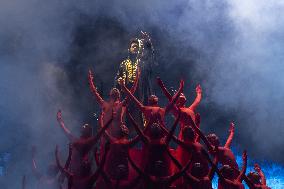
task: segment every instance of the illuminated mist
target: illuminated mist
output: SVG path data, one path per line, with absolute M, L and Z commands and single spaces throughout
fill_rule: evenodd
M 194 99 L 194 88 L 200 82 L 205 93 L 199 110 L 202 117 L 202 128 L 205 133 L 215 132 L 222 138 L 226 138 L 229 122 L 233 119 L 236 123 L 236 133 L 234 144 L 237 154 L 247 148 L 251 165 L 256 161 L 260 161 L 266 175 L 270 188 L 283 188 L 284 142 L 284 106 L 283 102 L 284 96 L 284 2 L 277 0 L 175 0 L 145 0 L 141 1 L 123 0 L 89 0 L 83 1 L 71 0 L 67 1 L 57 0 L 42 1 L 36 0 L 1 0 L 0 5 L 0 128 L 1 132 L 0 145 L 0 154 L 9 152 L 9 161 L 0 160 L 0 167 L 7 166 L 6 175 L 0 177 L 1 189 L 20 189 L 21 178 L 25 173 L 30 189 L 34 184 L 34 178 L 31 173 L 31 146 L 35 144 L 38 148 L 37 160 L 41 170 L 54 160 L 53 154 L 55 145 L 59 144 L 61 149 L 67 149 L 67 140 L 58 128 L 55 116 L 58 109 L 62 109 L 64 119 L 67 125 L 74 133 L 78 133 L 78 126 L 86 122 L 96 125 L 93 113 L 99 110 L 89 91 L 87 84 L 87 71 L 90 66 L 94 69 L 96 82 L 105 95 L 113 84 L 113 79 L 118 67 L 118 63 L 126 56 L 128 39 L 138 35 L 141 29 L 151 34 L 156 50 L 156 58 L 159 65 L 155 71 L 155 75 L 160 75 L 168 86 L 177 86 L 177 80 L 181 77 L 186 80 L 185 92 L 189 100 Z M 160 98 L 162 96 L 157 88 L 156 92 Z

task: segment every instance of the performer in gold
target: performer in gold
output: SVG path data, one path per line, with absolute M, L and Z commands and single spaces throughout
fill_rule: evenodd
M 149 36 L 146 32 L 141 32 L 142 36 L 140 39 L 136 38 L 130 40 L 128 52 L 128 57 L 121 62 L 119 66 L 119 69 L 115 78 L 115 87 L 120 88 L 118 81 L 123 79 L 124 83 L 127 88 L 131 88 L 134 83 L 136 78 L 138 74 L 138 70 L 139 68 L 140 76 L 138 86 L 136 91 L 134 95 L 137 99 L 144 104 L 147 104 L 148 98 L 153 93 L 152 88 L 153 74 L 152 70 L 155 63 L 154 60 L 154 49 L 151 40 Z M 139 123 L 139 124 L 143 124 L 142 114 L 137 109 L 135 105 L 132 102 L 128 107 L 128 109 Z
M 137 91 L 135 95 L 138 99 L 144 103 L 147 103 L 148 96 L 152 95 L 152 84 L 153 76 L 152 69 L 154 62 L 154 51 L 153 46 L 151 40 L 149 36 L 146 32 L 142 32 L 142 36 L 141 39 L 135 38 L 130 41 L 128 52 L 129 52 L 128 57 L 121 62 L 117 74 L 115 78 L 115 86 L 119 88 L 118 82 L 119 78 L 124 80 L 126 86 L 131 88 L 137 76 L 138 67 L 140 71 L 140 77 L 138 86 Z

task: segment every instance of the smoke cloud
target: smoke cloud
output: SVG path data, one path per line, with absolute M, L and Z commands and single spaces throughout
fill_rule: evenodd
M 60 144 L 63 151 L 68 142 L 58 127 L 55 116 L 58 109 L 62 109 L 64 119 L 68 127 L 77 135 L 80 124 L 87 122 L 96 123 L 93 113 L 99 110 L 88 89 L 86 76 L 88 68 L 94 69 L 96 82 L 105 97 L 112 84 L 119 63 L 127 54 L 127 45 L 130 38 L 138 36 L 141 29 L 151 34 L 156 51 L 156 58 L 159 65 L 155 71 L 165 82 L 169 86 L 176 86 L 180 77 L 186 79 L 185 93 L 190 101 L 194 99 L 194 88 L 200 82 L 205 95 L 199 108 L 202 118 L 202 128 L 206 133 L 216 132 L 224 142 L 226 138 L 228 127 L 231 120 L 236 122 L 236 135 L 233 145 L 240 150 L 247 149 L 251 158 L 272 160 L 283 163 L 283 116 L 284 80 L 282 74 L 284 70 L 283 58 L 284 30 L 284 3 L 280 1 L 250 0 L 251 1 L 239 0 L 215 1 L 209 0 L 182 0 L 172 1 L 160 0 L 152 1 L 148 0 L 135 2 L 127 0 L 117 1 L 66 1 L 54 0 L 46 1 L 28 0 L 24 1 L 16 0 L 11 1 L 3 0 L 0 4 L 0 110 L 0 128 L 2 132 L 0 146 L 0 151 L 7 151 L 12 154 L 6 178 L 0 180 L 5 188 L 19 188 L 21 175 L 27 174 L 32 181 L 30 170 L 31 146 L 35 144 L 38 148 L 38 162 L 43 168 L 53 160 L 54 144 Z M 157 88 L 156 93 L 162 96 Z M 162 98 L 161 104 L 165 104 Z

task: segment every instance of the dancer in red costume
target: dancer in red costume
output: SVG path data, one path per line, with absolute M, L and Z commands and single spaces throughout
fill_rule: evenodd
M 38 181 L 37 186 L 36 188 L 41 189 L 61 189 L 62 187 L 57 176 L 59 171 L 59 170 L 56 164 L 49 164 L 48 167 L 46 174 L 43 174 L 38 171 L 37 164 L 35 158 L 36 151 L 35 147 L 33 147 L 32 152 L 32 166 L 33 172 L 35 176 Z
M 234 123 L 232 123 L 230 124 L 229 135 L 225 145 L 224 146 L 220 146 L 219 138 L 218 138 L 216 134 L 210 134 L 206 137 L 210 144 L 209 146 L 207 141 L 206 143 L 209 150 L 213 148 L 211 147 L 218 146 L 217 154 L 216 154 L 219 162 L 223 165 L 228 165 L 234 169 L 235 175 L 234 179 L 235 178 L 240 174 L 235 170 L 239 170 L 238 163 L 237 165 L 236 159 L 231 149 L 230 148 L 234 135 L 235 130 L 235 126 Z M 212 155 L 214 155 L 213 151 L 211 150 Z M 203 138 L 204 140 L 204 137 Z
M 120 131 L 120 126 L 124 124 L 123 118 L 125 111 L 125 107 L 127 104 L 127 98 L 122 101 L 120 101 L 120 91 L 116 88 L 112 88 L 109 95 L 110 99 L 106 101 L 100 96 L 93 81 L 93 75 L 90 69 L 89 71 L 89 80 L 90 88 L 102 110 L 101 117 L 102 115 L 103 123 L 104 123 L 108 120 L 109 120 L 112 114 L 113 114 L 113 120 L 110 127 L 109 132 L 112 136 L 116 137 Z M 131 89 L 131 93 L 134 93 L 137 87 L 138 82 L 140 73 L 138 69 L 138 74 L 136 78 L 135 82 Z M 123 82 L 122 78 L 120 81 Z
M 173 106 L 173 105 L 182 91 L 184 86 L 184 82 L 182 79 L 180 82 L 180 86 L 178 91 L 174 96 L 172 99 L 172 101 L 164 108 L 158 106 L 158 97 L 154 95 L 151 95 L 148 100 L 148 105 L 146 106 L 141 103 L 126 87 L 123 81 L 121 80 L 120 84 L 121 84 L 122 89 L 128 96 L 128 97 L 132 99 L 143 114 L 145 118 L 146 122 L 146 124 L 144 124 L 149 126 L 155 123 L 161 126 L 161 129 L 166 130 L 164 121 L 165 115 Z
M 203 150 L 204 156 L 208 159 L 211 166 L 212 167 L 208 170 L 206 167 L 205 170 L 201 163 L 194 163 L 192 167 L 190 172 L 185 172 L 184 176 L 180 181 L 176 183 L 176 187 L 180 189 L 212 189 L 212 182 L 214 175 L 214 173 L 218 171 L 218 169 L 216 165 L 218 162 L 217 158 L 214 159 L 214 162 L 212 162 L 207 152 Z M 182 169 L 182 165 L 170 154 L 170 156 L 174 163 L 180 170 Z
M 171 174 L 170 165 L 171 162 L 168 153 L 169 143 L 176 128 L 179 121 L 180 116 L 179 115 L 175 122 L 170 131 L 166 136 L 163 136 L 163 129 L 162 131 L 161 126 L 156 123 L 152 124 L 146 127 L 146 129 L 150 132 L 146 132 L 150 134 L 146 135 L 145 136 L 145 131 L 143 132 L 137 125 L 131 117 L 130 116 L 132 122 L 145 145 L 143 148 L 142 158 L 142 164 L 143 170 L 147 174 L 154 176 L 162 177 L 164 176 L 168 176 Z
M 193 103 L 188 107 L 185 106 L 186 100 L 186 98 L 184 94 L 182 92 L 179 96 L 176 103 L 171 110 L 172 110 L 174 115 L 177 116 L 178 110 L 178 108 L 180 108 L 182 115 L 181 113 L 180 126 L 180 131 L 184 128 L 183 127 L 192 125 L 191 124 L 191 120 L 188 118 L 191 117 L 193 121 L 194 119 L 195 121 L 195 110 L 199 104 L 202 98 L 202 90 L 200 85 L 197 85 L 196 89 L 196 93 L 197 95 Z M 173 99 L 171 95 L 165 86 L 162 80 L 158 77 L 157 80 L 158 84 L 161 88 L 165 95 L 168 99 L 170 102 Z M 181 132 L 179 132 L 179 139 L 182 139 Z
M 105 130 L 109 127 L 113 119 L 111 116 L 110 120 L 106 123 L 106 125 L 100 129 L 96 136 L 92 136 L 92 129 L 90 125 L 86 124 L 82 126 L 80 138 L 75 137 L 65 125 L 63 120 L 62 117 L 61 111 L 58 111 L 57 115 L 57 119 L 62 129 L 72 144 L 73 148 L 71 161 L 70 165 L 72 173 L 76 174 L 77 173 L 81 172 L 81 167 L 82 163 L 89 161 L 88 155 L 93 146 L 94 146 L 103 134 Z
M 60 163 L 58 153 L 58 146 L 56 146 L 56 151 L 55 153 L 57 165 L 59 167 L 60 171 L 64 173 L 68 179 L 68 189 L 92 189 L 94 184 L 100 175 L 104 166 L 107 154 L 109 150 L 109 145 L 106 145 L 105 148 L 105 153 L 102 160 L 100 164 L 95 172 L 96 173 L 91 174 L 91 166 L 90 162 L 85 162 L 85 165 L 82 170 L 78 175 L 76 174 L 74 174 L 63 167 Z
M 195 163 L 199 163 L 203 170 L 207 173 L 209 170 L 209 164 L 208 166 L 209 161 L 208 157 L 204 155 L 206 150 L 204 148 L 200 143 L 195 141 L 195 133 L 192 127 L 188 126 L 184 126 L 182 130 L 182 140 L 177 139 L 179 138 L 173 137 L 175 142 L 181 147 L 178 156 L 179 161 L 180 161 L 183 167 L 188 160 L 189 159 L 193 160 L 189 169 L 191 172 L 192 167 Z
M 126 126 L 122 125 L 120 128 L 120 132 L 117 138 L 114 137 L 106 131 L 105 132 L 105 136 L 108 140 L 110 143 L 110 151 L 107 157 L 107 162 L 105 166 L 105 172 L 109 175 L 111 179 L 116 180 L 127 180 L 129 175 L 128 158 L 128 152 L 130 148 L 140 141 L 140 137 L 139 135 L 137 136 L 132 139 L 128 139 L 129 134 L 129 130 Z M 136 131 L 137 129 L 137 125 L 133 126 L 136 127 Z
M 229 132 L 230 132 L 229 136 L 224 147 L 220 146 L 219 138 L 215 135 L 217 134 L 209 134 L 206 138 L 205 136 L 193 121 L 194 124 L 192 124 L 193 128 L 199 136 L 203 141 L 207 147 L 209 151 L 213 156 L 217 156 L 219 162 L 223 165 L 228 165 L 233 168 L 235 173 L 234 172 L 235 177 L 233 178 L 235 178 L 239 175 L 239 171 L 238 165 L 236 161 L 236 159 L 230 147 L 233 139 L 235 127 L 234 123 L 231 123 L 230 126 Z
M 243 189 L 245 188 L 243 184 L 242 185 L 243 178 L 244 178 L 247 166 L 247 155 L 246 151 L 244 151 L 242 157 L 243 161 L 243 165 L 242 169 L 239 173 L 239 174 L 235 179 L 235 173 L 234 168 L 233 168 L 228 165 L 223 165 L 223 166 L 220 170 L 220 172 L 221 176 L 219 176 L 218 185 L 218 189 Z
M 266 185 L 266 179 L 264 174 L 261 169 L 261 167 L 257 164 L 255 164 L 254 167 L 255 172 L 251 172 L 246 176 L 244 178 L 245 182 L 246 182 L 250 189 L 272 189 Z
M 111 178 L 111 176 L 104 171 L 104 168 L 101 173 L 102 179 L 98 180 L 98 181 L 95 188 L 98 189 L 110 189 L 114 188 L 117 189 L 121 188 L 126 189 L 133 189 L 140 184 L 141 179 L 141 175 L 139 175 L 139 174 L 134 177 L 132 174 L 130 178 L 127 174 L 127 179 L 123 178 L 125 175 L 126 166 L 122 164 L 121 164 L 117 166 L 116 170 L 115 178 Z M 95 158 L 96 164 L 100 164 L 99 155 L 96 149 L 95 154 Z M 128 163 L 129 155 L 129 151 L 127 150 L 123 150 L 128 154 L 123 154 L 125 158 L 126 156 L 127 158 L 127 165 Z M 122 154 L 119 151 L 117 154 L 117 157 Z M 111 143 L 110 145 L 110 152 L 111 150 Z
M 142 177 L 144 181 L 142 185 L 142 188 L 153 189 L 165 189 L 176 188 L 170 185 L 179 178 L 185 174 L 190 164 L 190 159 L 188 162 L 179 172 L 171 174 L 172 175 L 166 176 L 162 176 L 162 174 L 156 175 L 152 175 L 144 171 L 137 166 L 134 162 L 130 156 L 129 155 L 129 160 L 132 166 Z M 160 171 L 162 171 L 161 169 Z

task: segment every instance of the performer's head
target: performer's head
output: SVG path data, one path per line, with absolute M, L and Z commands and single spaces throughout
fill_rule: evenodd
M 59 170 L 59 169 L 57 165 L 52 163 L 53 164 L 49 164 L 47 170 L 47 176 L 52 177 L 54 177 L 58 174 Z
M 184 141 L 194 141 L 195 137 L 195 134 L 193 128 L 190 126 L 185 126 L 182 130 L 182 136 Z
M 149 127 L 150 131 L 150 138 L 157 139 L 162 138 L 163 136 L 162 130 L 160 125 L 156 123 L 154 123 L 149 126 L 150 128 Z
M 233 179 L 235 174 L 233 173 L 235 172 L 233 168 L 231 166 L 227 165 L 223 165 L 221 169 L 220 170 L 221 174 L 225 177 L 224 178 L 231 180 Z
M 149 95 L 148 101 L 148 105 L 153 106 L 158 104 L 158 97 L 155 95 L 151 95 L 150 97 Z
M 251 172 L 247 174 L 248 179 L 254 184 L 261 184 L 261 179 L 260 175 L 256 172 Z
M 116 88 L 112 88 L 109 95 L 111 99 L 115 101 L 120 99 L 120 91 Z
M 136 54 L 138 53 L 139 49 L 139 42 L 137 38 L 132 38 L 134 39 L 131 39 L 129 44 L 129 48 L 128 51 L 129 49 L 129 54 L 137 55 Z
M 93 131 L 92 126 L 88 124 L 84 124 L 83 126 L 82 124 L 81 131 L 81 137 L 86 138 L 91 137 L 93 133 L 92 134 Z
M 176 105 L 179 107 L 183 107 L 187 100 L 184 94 L 185 93 L 181 93 L 177 100 Z
M 205 165 L 198 162 L 197 162 L 195 163 L 194 163 L 191 169 L 191 174 L 195 177 L 199 178 L 199 179 L 204 177 L 208 175 L 208 169 L 205 168 L 207 167 L 203 166 Z
M 208 141 L 209 141 L 212 146 L 219 146 L 220 144 L 219 137 L 215 134 L 213 133 L 206 136 L 206 137 Z

